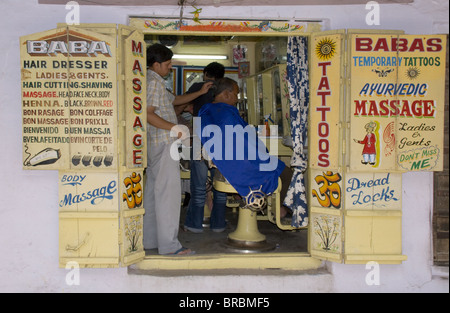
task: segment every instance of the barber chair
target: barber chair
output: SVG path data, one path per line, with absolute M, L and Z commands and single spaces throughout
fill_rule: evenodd
M 230 250 L 241 253 L 259 253 L 273 250 L 277 246 L 266 241 L 266 236 L 260 233 L 257 224 L 257 213 L 265 209 L 267 202 L 267 197 L 260 189 L 252 192 L 245 198 L 245 204 L 241 204 L 239 207 L 239 213 L 237 227 L 235 231 L 229 234 L 225 246 Z M 227 193 L 238 193 L 235 189 L 217 169 L 213 181 L 213 185 L 216 190 Z M 279 178 L 277 190 L 272 194 L 279 194 L 281 187 L 281 181 Z

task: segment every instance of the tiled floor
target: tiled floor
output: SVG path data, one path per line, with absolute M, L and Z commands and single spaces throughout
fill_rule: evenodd
M 184 207 L 181 212 L 181 219 L 180 224 L 179 239 L 182 245 L 195 251 L 197 255 L 206 254 L 240 253 L 233 249 L 230 249 L 227 245 L 227 238 L 228 234 L 234 231 L 237 225 L 238 213 L 234 213 L 230 207 L 227 211 L 227 219 L 228 225 L 226 230 L 221 233 L 216 233 L 207 228 L 206 223 L 203 233 L 198 234 L 183 230 L 183 224 L 186 211 Z M 307 252 L 307 229 L 292 231 L 282 231 L 274 224 L 266 220 L 259 220 L 258 225 L 259 231 L 266 236 L 266 240 L 274 249 L 267 251 L 271 253 L 276 252 L 284 253 L 289 252 Z M 156 250 L 148 250 L 146 254 L 157 254 Z

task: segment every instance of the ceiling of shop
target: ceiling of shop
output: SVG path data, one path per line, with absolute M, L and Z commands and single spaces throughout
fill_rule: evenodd
M 291 5 L 335 5 L 358 4 L 367 4 L 368 0 L 275 0 L 277 1 L 271 0 L 184 0 L 185 5 L 206 6 L 268 6 Z M 178 5 L 181 0 L 78 0 L 77 2 L 81 5 L 106 5 L 129 6 L 142 6 L 165 5 Z M 66 5 L 68 1 L 66 0 L 38 0 L 38 4 L 57 4 Z M 412 3 L 414 0 L 377 0 L 378 3 Z

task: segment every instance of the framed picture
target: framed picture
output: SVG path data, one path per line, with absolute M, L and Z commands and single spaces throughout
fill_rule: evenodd
M 233 47 L 233 66 L 237 66 L 239 63 L 247 60 L 246 56 L 247 52 L 247 47 L 244 45 L 237 45 Z
M 239 62 L 238 65 L 238 76 L 239 78 L 248 77 L 250 74 L 250 62 L 244 61 L 246 62 Z

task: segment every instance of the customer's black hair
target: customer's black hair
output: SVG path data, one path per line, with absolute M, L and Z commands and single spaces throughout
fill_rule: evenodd
M 147 66 L 150 67 L 156 62 L 161 63 L 165 62 L 172 59 L 173 55 L 173 53 L 170 49 L 163 45 L 158 43 L 152 45 L 147 48 Z
M 215 95 L 218 95 L 224 91 L 227 90 L 231 92 L 233 91 L 234 86 L 238 86 L 238 83 L 234 80 L 230 78 L 226 77 L 225 77 L 216 81 L 215 84 L 216 88 L 215 89 Z
M 217 62 L 212 62 L 205 67 L 203 73 L 207 75 L 208 77 L 215 78 L 216 80 L 224 77 L 225 73 L 225 67 L 221 64 Z

